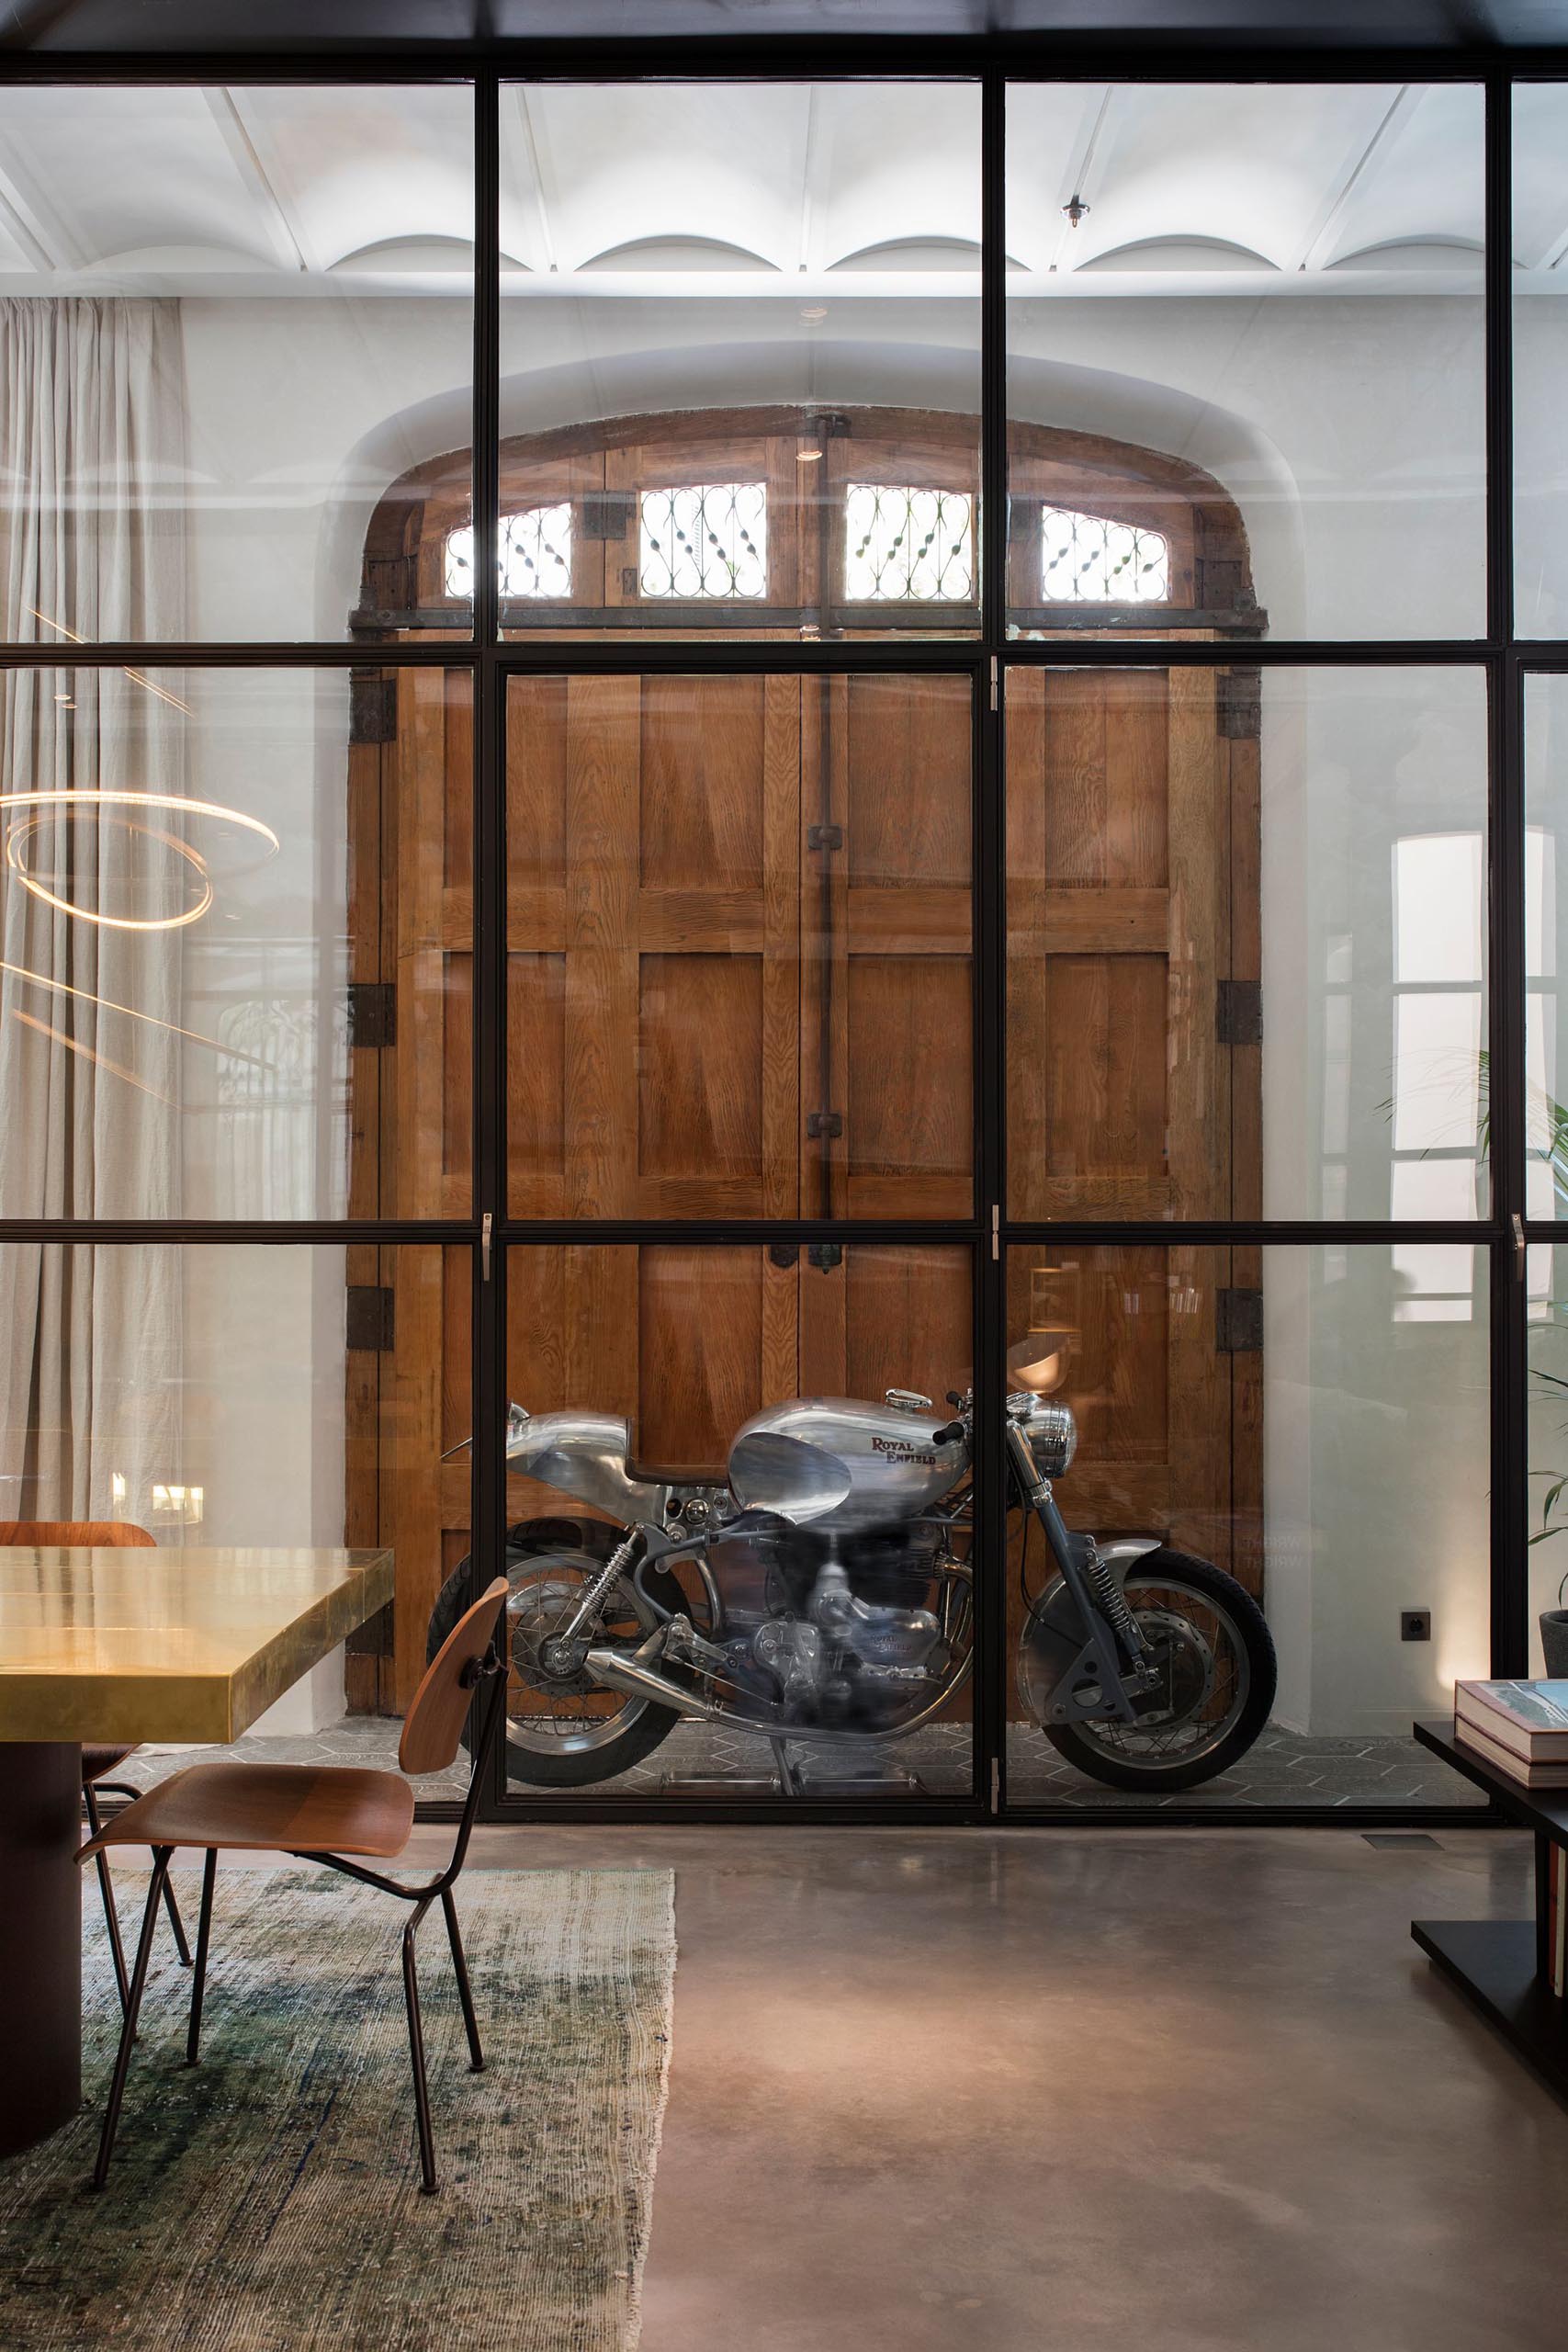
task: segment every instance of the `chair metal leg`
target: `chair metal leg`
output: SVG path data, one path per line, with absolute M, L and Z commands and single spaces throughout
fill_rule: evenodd
M 194 1962 L 171 1881 L 165 1881 L 164 1900 L 181 1965 L 189 1968 Z M 118 1795 L 130 1803 L 135 1801 L 142 1792 L 131 1784 L 106 1781 L 98 1781 L 95 1792 L 88 1795 L 89 1820 L 95 1835 L 97 1829 L 96 1792 Z
M 422 2169 L 422 2189 L 424 2194 L 434 2194 L 437 2187 L 417 1979 L 414 1939 L 428 1905 L 428 1900 L 418 1903 L 404 1930 L 402 1940 L 402 1964 Z
M 132 2045 L 136 2037 L 136 2025 L 146 1978 L 158 1908 L 166 1882 L 173 1848 L 160 1847 L 154 1849 L 154 1864 L 145 1905 L 142 1924 L 92 2180 L 95 2190 L 106 2185 L 116 2134 Z
M 118 1996 L 123 2017 L 129 1999 L 129 1981 L 120 1927 L 107 1854 L 100 1850 L 95 1860 Z M 90 1835 L 96 1838 L 101 1828 L 101 1818 L 93 1784 L 87 1782 L 83 1789 L 84 1804 Z
M 212 1904 L 218 1855 L 216 1848 L 209 1848 L 205 1860 L 198 1925 L 198 1932 L 186 2049 L 186 2065 L 197 2064 L 206 1973 L 209 1949 Z
M 450 1887 L 443 1889 L 442 1899 L 470 2054 L 470 2072 L 483 2071 L 485 2064 L 479 2036 L 469 1979 L 453 1893 Z

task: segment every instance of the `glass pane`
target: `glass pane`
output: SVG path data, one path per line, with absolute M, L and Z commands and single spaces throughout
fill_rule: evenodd
M 510 1204 L 513 1216 L 554 1217 L 968 1216 L 973 1198 L 970 692 L 963 678 L 868 675 L 832 680 L 653 674 L 619 677 L 513 677 L 507 688 Z
M 1151 1802 L 1306 1806 L 1481 1803 L 1480 1794 L 1412 1740 L 1413 1720 L 1451 1718 L 1453 1679 L 1489 1672 L 1489 1309 L 1483 1250 L 1398 1244 L 1229 1250 L 1052 1244 L 1012 1248 L 1007 1276 L 1008 1389 L 1025 1449 L 1048 1474 L 1066 1532 L 1095 1537 L 1145 1654 L 1147 1679 L 1128 1692 L 1131 1721 L 1106 1715 L 1077 1663 L 1088 1635 L 1046 1525 L 1014 1503 L 1009 1559 L 1008 1791 L 1012 1801 L 1092 1807 Z M 1426 1612 L 1429 1637 L 1406 1639 L 1404 1612 Z M 1076 1430 L 1076 1450 L 1062 1471 L 1064 1405 Z
M 536 1799 L 547 1789 L 693 1795 L 791 1791 L 882 1797 L 970 1792 L 972 1778 L 969 1680 L 974 1623 L 966 1445 L 931 1442 L 952 1415 L 943 1392 L 969 1387 L 973 1329 L 969 1252 L 960 1247 L 663 1244 L 513 1248 L 508 1252 L 508 1569 L 514 1589 L 508 1769 L 513 1792 Z M 560 1645 L 594 1579 L 629 1532 L 654 1535 L 645 1571 L 622 1575 L 595 1610 L 596 1641 Z M 726 1532 L 744 1501 L 775 1515 L 760 1528 Z M 791 1485 L 803 1464 L 813 1476 L 825 1465 L 835 1490 Z
M 3 637 L 56 646 L 96 639 L 336 640 L 440 603 L 446 627 L 468 628 L 468 598 L 431 570 L 417 578 L 427 497 L 467 510 L 471 433 L 473 96 L 464 85 L 119 88 L 82 85 L 0 91 L 8 198 L 0 232 L 0 338 L 6 385 Z
M 544 510 L 570 516 L 548 585 L 502 583 L 506 630 L 795 636 L 972 633 L 977 626 L 979 97 L 973 83 L 840 81 L 820 83 L 513 84 L 502 88 L 502 511 L 503 540 L 517 519 Z M 446 542 L 468 524 L 466 511 L 445 501 L 426 507 L 423 532 Z
M 1526 638 L 1560 638 L 1568 634 L 1568 464 L 1561 425 L 1564 384 L 1568 375 L 1568 86 L 1560 82 L 1517 85 L 1513 96 L 1513 294 L 1516 631 Z
M 1009 601 L 1014 630 L 1027 635 L 1145 631 L 1357 639 L 1482 636 L 1485 621 L 1482 91 L 1470 86 L 1113 85 L 1014 85 L 1008 104 L 1007 202 L 1010 482 Z
M 472 789 L 471 679 L 467 672 L 153 669 L 11 670 L 0 683 L 6 789 L 0 791 L 0 1108 L 10 1141 L 0 1159 L 0 1214 L 10 1217 L 276 1219 L 466 1215 L 471 1197 Z
M 1007 680 L 1009 988 L 1007 1097 L 1010 1214 L 1021 1218 L 1143 1216 L 1470 1219 L 1486 1214 L 1486 707 L 1479 671 L 1167 669 L 1015 669 Z
M 0 1253 L 0 1492 L 5 1543 L 49 1542 L 51 1521 L 110 1521 L 130 1544 L 131 1593 L 145 1589 L 148 1623 L 168 1623 L 159 1581 L 159 1555 L 172 1548 L 250 1547 L 257 1575 L 277 1547 L 391 1548 L 397 1564 L 395 1600 L 286 1693 L 250 1729 L 235 1752 L 258 1759 L 394 1766 L 400 1716 L 423 1672 L 430 1612 L 468 1549 L 471 1266 L 468 1251 L 433 1247 L 10 1244 Z M 193 1759 L 189 1747 L 140 1748 L 118 1775 L 146 1784 Z M 468 1781 L 461 1754 L 451 1770 L 420 1786 L 423 1796 L 456 1794 Z
M 1526 817 L 1525 910 L 1527 1096 L 1526 1212 L 1533 1219 L 1556 1220 L 1568 1216 L 1568 1075 L 1563 1067 L 1560 1034 L 1564 986 L 1568 984 L 1568 946 L 1562 927 L 1568 919 L 1568 891 L 1558 895 L 1558 852 L 1568 854 L 1568 677 L 1537 675 L 1526 680 Z

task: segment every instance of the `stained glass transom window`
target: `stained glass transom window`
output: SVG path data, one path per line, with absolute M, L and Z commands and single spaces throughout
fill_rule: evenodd
M 1042 509 L 1042 590 L 1044 602 L 1144 603 L 1168 600 L 1169 595 L 1169 543 L 1157 531 L 1048 504 Z
M 949 602 L 968 600 L 974 593 L 973 502 L 965 493 L 941 489 L 854 483 L 847 487 L 845 508 L 845 596 L 852 602 Z
M 503 598 L 566 598 L 571 594 L 572 513 L 569 503 L 527 509 L 501 518 L 498 537 L 499 590 Z M 471 526 L 464 526 L 450 533 L 446 546 L 446 588 L 447 596 L 468 598 L 472 596 L 473 534 Z
M 643 597 L 690 600 L 761 598 L 767 590 L 765 484 L 725 483 L 646 491 L 639 495 L 639 588 Z

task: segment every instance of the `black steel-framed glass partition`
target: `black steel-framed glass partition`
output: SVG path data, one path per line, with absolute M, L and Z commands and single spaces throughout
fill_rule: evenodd
M 394 1541 L 408 1599 L 345 1662 L 350 1744 L 409 1682 L 440 1589 L 547 1505 L 502 1460 L 507 1401 L 624 1413 L 689 1481 L 749 1411 L 807 1389 L 975 1388 L 975 1668 L 905 1781 L 774 1795 L 744 1743 L 713 1739 L 594 1785 L 497 1779 L 496 1809 L 897 1817 L 1357 1818 L 1468 1809 L 1468 1792 L 1415 1769 L 1402 1732 L 1461 1672 L 1522 1671 L 1557 1577 L 1554 710 L 1568 661 L 1553 581 L 1556 186 L 1561 85 L 1489 62 L 1209 57 L 1126 78 L 981 43 L 922 77 L 725 56 L 643 105 L 658 67 L 601 82 L 593 58 L 207 70 L 15 66 L 3 78 L 12 431 L 7 459 L 6 1089 L 10 1126 L 0 1236 L 17 1330 L 5 1426 L 15 1516 L 146 1516 L 159 1539 L 265 1540 L 269 1512 Z M 1001 1405 L 1021 1367 L 1046 1361 L 1083 1433 L 1060 1498 L 1072 1522 L 1221 1562 L 1263 1601 L 1281 1662 L 1278 1712 L 1247 1769 L 1159 1797 L 1096 1781 L 1020 1713 L 1033 1566 L 1006 1536 Z M 245 1455 L 243 1396 L 276 1421 L 295 1363 L 311 1470 L 286 1498 Z M 119 1331 L 161 1346 L 160 1414 L 126 1410 L 145 1385 Z M 59 125 L 81 118 L 99 175 L 67 180 Z M 289 425 L 291 382 L 328 390 L 314 436 Z M 79 436 L 43 447 L 44 387 Z

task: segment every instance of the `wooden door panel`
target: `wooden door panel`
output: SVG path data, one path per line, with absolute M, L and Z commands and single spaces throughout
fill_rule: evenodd
M 973 1109 L 968 1076 L 972 1026 L 971 975 L 968 957 L 852 955 L 847 964 L 845 1127 L 843 1142 L 844 1213 L 857 1216 L 908 1215 L 965 1216 L 972 1208 Z
M 1108 674 L 1069 670 L 1014 674 L 1009 688 L 1008 897 L 1009 1203 L 1015 1216 L 1229 1215 L 1229 1066 L 1215 1044 L 1220 978 L 1229 972 L 1229 769 L 1217 722 L 1213 675 L 1182 669 Z

